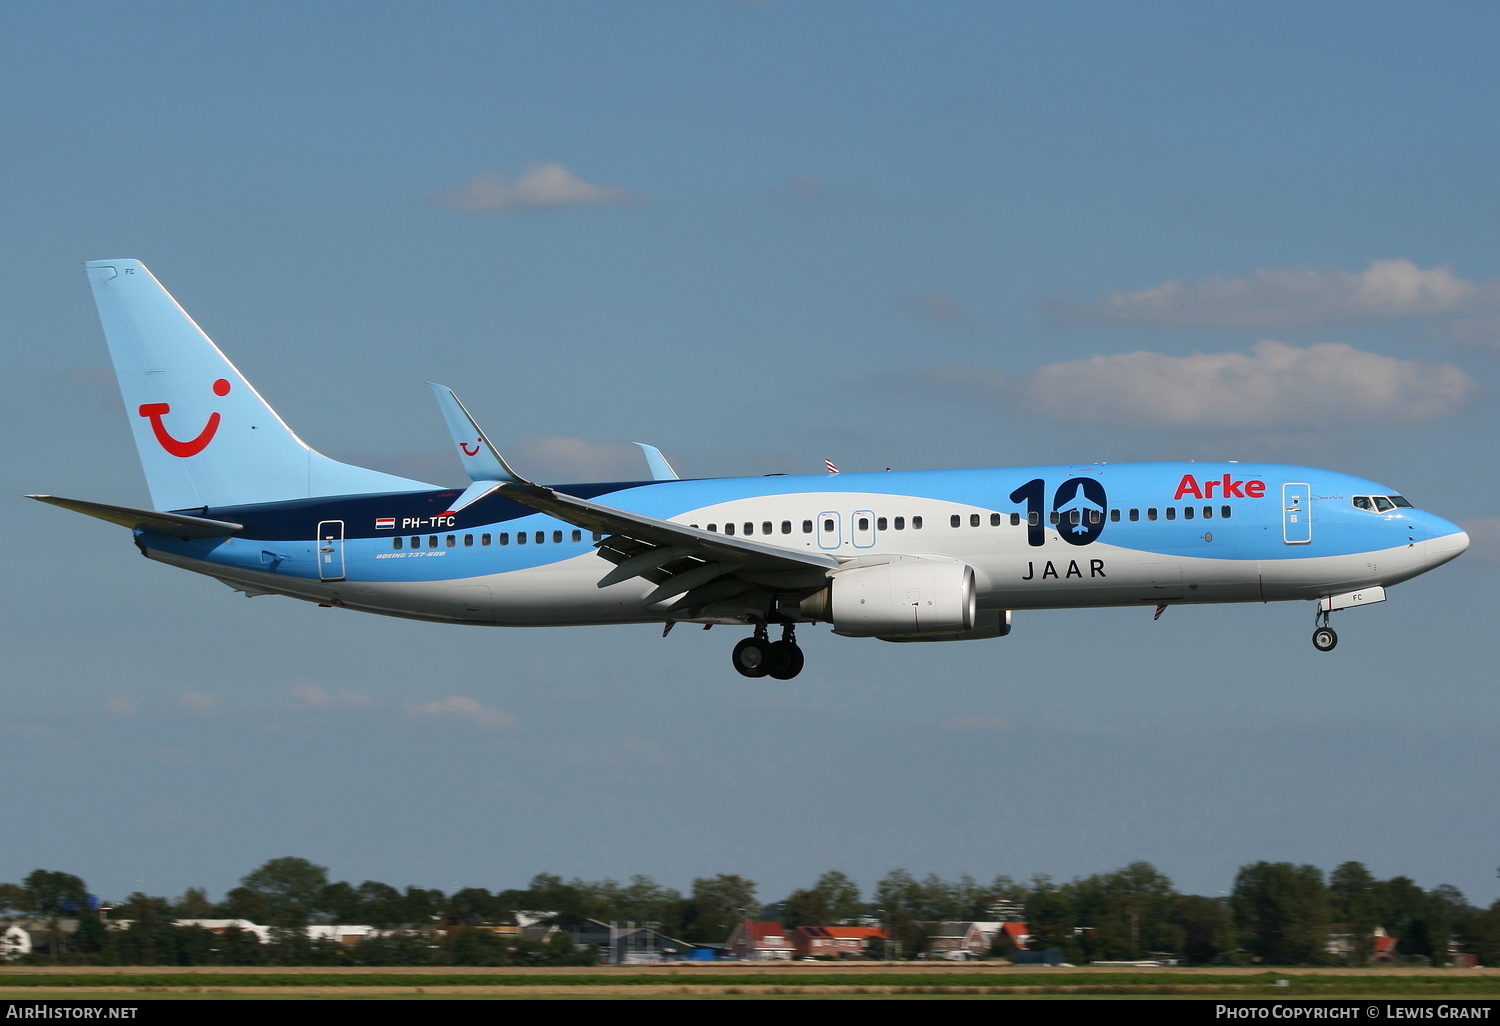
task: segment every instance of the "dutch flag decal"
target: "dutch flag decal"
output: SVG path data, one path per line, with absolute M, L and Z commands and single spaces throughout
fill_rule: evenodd
M 395 518 L 377 518 L 375 522 L 375 528 L 378 530 L 393 530 L 395 526 Z

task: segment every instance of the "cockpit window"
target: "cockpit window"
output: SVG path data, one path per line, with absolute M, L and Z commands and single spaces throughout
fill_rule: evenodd
M 1389 497 L 1395 506 L 1407 508 L 1414 508 L 1412 504 L 1402 496 L 1398 495 L 1394 495 Z
M 1373 496 L 1378 512 L 1385 512 L 1392 509 L 1396 506 L 1391 500 L 1384 496 Z
M 1367 510 L 1373 510 L 1373 505 L 1370 497 L 1366 496 L 1355 496 L 1352 500 L 1354 507 Z

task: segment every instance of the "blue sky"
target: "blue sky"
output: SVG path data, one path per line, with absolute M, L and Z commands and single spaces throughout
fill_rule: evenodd
M 347 880 L 506 888 L 543 871 L 594 878 L 643 872 L 685 889 L 693 876 L 740 872 L 772 900 L 836 867 L 870 886 L 888 870 L 1066 878 L 1150 859 L 1184 890 L 1216 895 L 1252 860 L 1363 861 L 1378 875 L 1454 884 L 1481 905 L 1500 896 L 1495 750 L 1496 386 L 1500 382 L 1496 10 L 1485 4 L 640 3 L 11 5 L 0 12 L 0 84 L 5 91 L 0 302 L 8 521 L 20 533 L 1 597 L 8 671 L 0 718 L 0 880 L 42 867 L 79 873 L 104 895 L 224 890 L 265 859 L 295 853 Z M 143 506 L 147 499 L 80 264 L 121 255 L 143 260 L 306 440 L 333 456 L 445 483 L 462 480 L 423 379 L 451 384 L 520 468 L 553 481 L 643 474 L 635 438 L 659 444 L 687 476 L 908 467 L 1166 459 L 1279 459 L 1362 474 L 1467 527 L 1476 544 L 1461 560 L 1338 619 L 1339 649 L 1315 653 L 1307 605 L 1021 614 L 1006 640 L 898 647 L 803 632 L 809 668 L 792 684 L 744 681 L 727 666 L 732 632 L 636 629 L 477 630 L 400 622 L 258 598 L 139 559 L 124 532 L 18 498 L 37 491 Z

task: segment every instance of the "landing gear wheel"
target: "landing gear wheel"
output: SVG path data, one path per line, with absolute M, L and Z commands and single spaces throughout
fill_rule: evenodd
M 1315 648 L 1322 652 L 1327 652 L 1333 650 L 1337 644 L 1338 639 L 1336 633 L 1331 627 L 1318 627 L 1314 632 L 1312 639 Z
M 773 679 L 788 680 L 795 678 L 803 668 L 805 659 L 800 647 L 790 640 L 783 640 L 770 644 L 769 674 Z
M 753 678 L 765 677 L 769 672 L 773 663 L 771 643 L 761 637 L 752 637 L 741 640 L 735 647 L 732 654 L 732 661 L 735 668 L 741 675 Z

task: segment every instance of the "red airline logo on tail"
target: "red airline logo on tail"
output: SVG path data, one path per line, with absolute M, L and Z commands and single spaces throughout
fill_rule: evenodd
M 196 455 L 204 450 L 214 437 L 221 420 L 221 415 L 217 412 L 211 413 L 202 431 L 195 437 L 186 441 L 181 441 L 171 435 L 165 426 L 162 418 L 171 411 L 168 403 L 141 404 L 138 410 L 140 416 L 149 418 L 155 437 L 164 450 L 175 457 L 184 458 Z M 221 378 L 214 382 L 212 388 L 215 394 L 222 397 L 230 391 L 230 382 Z

